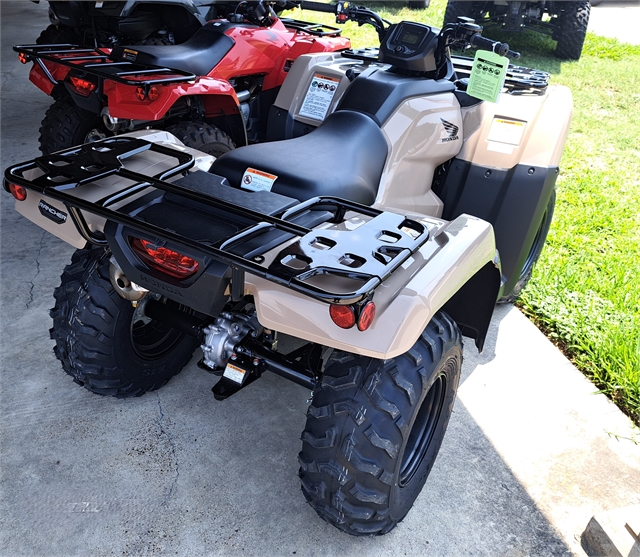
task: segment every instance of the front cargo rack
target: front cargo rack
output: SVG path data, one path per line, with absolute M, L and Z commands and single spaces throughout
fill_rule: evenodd
M 550 74 L 541 70 L 532 69 L 526 67 L 509 64 L 505 79 L 504 87 L 507 93 L 513 95 L 543 95 L 548 87 L 550 78 Z M 362 60 L 368 62 L 378 62 L 379 49 L 376 47 L 367 47 L 359 49 L 352 49 L 342 52 L 342 56 L 352 59 Z M 451 56 L 451 60 L 458 79 L 469 78 L 473 64 L 473 59 L 465 56 Z
M 121 136 L 98 141 L 37 158 L 32 161 L 10 167 L 5 172 L 4 188 L 9 192 L 11 183 L 64 203 L 79 233 L 90 243 L 107 245 L 103 234 L 90 230 L 83 215 L 85 211 L 177 246 L 194 250 L 232 267 L 232 298 L 244 291 L 244 273 L 248 272 L 324 302 L 338 304 L 360 304 L 372 297 L 374 290 L 411 257 L 429 238 L 428 228 L 420 222 L 395 213 L 383 211 L 343 199 L 328 197 L 312 198 L 290 208 L 280 217 L 271 216 L 168 181 L 172 177 L 186 173 L 194 164 L 194 158 L 186 153 L 140 139 Z M 194 201 L 249 223 L 245 228 L 229 237 L 197 240 L 163 228 L 119 210 L 125 200 L 153 188 Z M 238 245 L 272 231 L 283 232 L 285 247 L 271 263 L 260 257 L 247 258 L 232 251 Z M 368 217 L 355 231 L 333 227 L 317 229 L 308 228 L 292 221 L 303 213 L 315 209 L 331 213 L 330 222 L 343 222 L 346 213 Z M 146 151 L 151 151 L 177 159 L 175 166 L 153 177 L 126 169 L 123 161 Z M 77 196 L 78 189 L 111 175 L 133 183 L 114 194 L 92 203 Z M 345 290 L 335 291 L 319 285 L 321 276 L 337 279 Z M 344 288 L 345 282 L 353 281 L 357 287 L 350 289 Z
M 127 85 L 138 86 L 145 88 L 155 85 L 179 82 L 194 81 L 197 76 L 193 73 L 177 69 L 136 63 L 126 60 L 111 58 L 110 54 L 98 49 L 87 48 L 71 44 L 51 44 L 45 45 L 32 44 L 14 46 L 13 50 L 24 56 L 23 62 L 35 61 L 54 85 L 60 84 L 43 61 L 47 61 L 106 79 Z

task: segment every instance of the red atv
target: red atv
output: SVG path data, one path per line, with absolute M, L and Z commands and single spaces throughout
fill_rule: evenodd
M 138 129 L 155 128 L 171 132 L 186 145 L 216 156 L 236 147 L 265 140 L 268 113 L 293 61 L 302 54 L 340 51 L 350 48 L 349 40 L 340 36 L 340 30 L 333 27 L 290 19 L 279 19 L 274 9 L 290 3 L 261 1 L 239 2 L 226 19 L 212 20 L 199 29 L 190 40 L 180 45 L 162 46 L 153 45 L 117 46 L 112 49 L 89 49 L 74 45 L 26 45 L 14 47 L 23 63 L 34 61 L 29 80 L 55 100 L 43 119 L 39 138 L 41 151 L 46 154 L 79 144 Z

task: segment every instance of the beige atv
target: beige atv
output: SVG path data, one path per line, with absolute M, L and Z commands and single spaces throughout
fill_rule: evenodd
M 200 346 L 200 367 L 220 377 L 213 389 L 216 400 L 226 399 L 270 371 L 313 390 L 299 460 L 303 494 L 322 518 L 351 535 L 386 534 L 404 518 L 421 490 L 434 463 L 452 411 L 462 365 L 462 334 L 472 338 L 481 350 L 496 301 L 515 296 L 523 286 L 542 247 L 553 211 L 554 186 L 571 114 L 571 96 L 567 88 L 548 86 L 546 74 L 511 66 L 498 104 L 482 102 L 465 92 L 471 61 L 449 58 L 451 43 L 470 42 L 506 52 L 507 46 L 482 39 L 477 26 L 462 22 L 437 29 L 408 21 L 387 27 L 373 11 L 338 6 L 338 16 L 375 25 L 382 39 L 379 50 L 301 56 L 293 65 L 268 119 L 271 142 L 239 148 L 216 159 L 186 147 L 166 132 L 142 131 L 79 146 L 7 169 L 4 187 L 14 195 L 19 213 L 79 249 L 64 271 L 52 313 L 55 352 L 65 371 L 91 392 L 120 397 L 137 396 L 160 387 L 181 370 Z M 296 348 L 278 350 L 279 334 L 296 338 Z

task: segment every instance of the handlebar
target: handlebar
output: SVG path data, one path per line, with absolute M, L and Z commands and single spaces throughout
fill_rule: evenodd
M 508 44 L 486 38 L 476 32 L 469 40 L 469 44 L 485 50 L 489 50 L 501 56 L 506 56 L 516 59 L 520 57 L 520 52 L 511 51 Z
M 330 13 L 336 15 L 337 11 L 337 4 L 330 4 L 312 1 L 304 0 L 300 2 L 300 7 L 303 9 L 307 9 L 313 11 L 321 12 L 326 13 Z

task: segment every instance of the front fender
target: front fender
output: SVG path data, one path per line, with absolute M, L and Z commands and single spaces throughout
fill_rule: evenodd
M 370 328 L 362 333 L 355 327 L 344 331 L 331 321 L 327 305 L 266 280 L 246 274 L 246 291 L 254 297 L 259 321 L 264 327 L 312 342 L 338 349 L 382 359 L 392 358 L 410 350 L 435 313 L 448 303 L 463 332 L 476 338 L 476 343 L 481 350 L 500 286 L 500 272 L 496 257 L 495 240 L 491 224 L 468 215 L 463 215 L 450 222 L 429 218 L 422 220 L 431 230 L 431 237 L 415 255 L 376 290 L 374 298 L 377 308 L 376 316 Z

